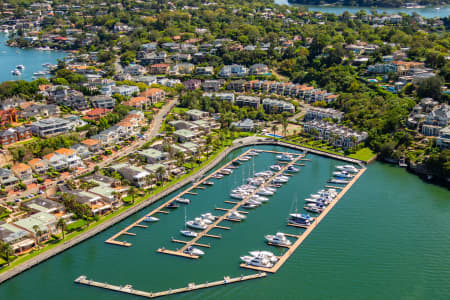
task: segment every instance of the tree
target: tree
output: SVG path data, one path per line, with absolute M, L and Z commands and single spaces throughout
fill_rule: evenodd
M 0 243 L 0 250 L 3 254 L 5 257 L 7 261 L 7 264 L 9 267 L 10 263 L 10 256 L 14 254 L 14 252 L 10 244 L 9 243 L 1 242 Z
M 161 182 L 161 184 L 162 184 L 164 180 L 164 176 L 166 172 L 165 168 L 161 166 L 156 170 L 156 172 L 157 180 Z
M 276 135 L 277 127 L 276 123 L 275 125 L 274 123 L 271 128 L 272 132 L 274 136 Z
M 128 191 L 128 194 L 131 196 L 132 200 L 132 204 L 136 203 L 135 202 L 135 196 L 137 195 L 138 191 L 136 187 L 132 186 L 131 186 Z
M 62 218 L 60 218 L 57 222 L 57 228 L 60 228 L 62 233 L 62 237 L 64 241 L 65 238 L 65 231 L 66 223 L 64 219 Z
M 284 115 L 281 121 L 281 123 L 283 130 L 283 134 L 286 138 L 287 128 L 289 124 L 289 123 L 286 117 Z
M 442 80 L 441 78 L 437 76 L 432 76 L 434 77 L 427 78 L 421 81 L 417 89 L 417 95 L 422 98 L 427 97 L 428 97 L 432 98 L 436 100 L 440 100 L 442 96 L 442 90 L 441 88 L 442 84 Z
M 32 228 L 33 228 L 35 234 L 34 234 L 36 246 L 38 247 L 39 250 L 40 245 L 39 241 L 42 234 L 43 233 L 38 225 L 34 225 Z

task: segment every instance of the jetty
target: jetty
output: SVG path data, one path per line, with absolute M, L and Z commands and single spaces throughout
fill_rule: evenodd
M 240 266 L 244 268 L 255 270 L 263 272 L 274 273 L 278 271 L 281 267 L 316 227 L 323 219 L 333 208 L 352 186 L 360 177 L 366 170 L 366 168 L 361 168 L 359 171 L 345 187 L 341 191 L 331 203 L 316 217 L 314 221 L 311 225 L 307 226 L 288 224 L 288 226 L 301 227 L 306 229 L 302 234 L 296 237 L 296 240 L 288 249 L 279 259 L 277 263 L 271 268 L 259 267 L 248 265 L 243 262 Z M 296 236 L 288 235 L 294 237 Z
M 138 290 L 134 289 L 132 285 L 128 284 L 123 286 L 114 285 L 106 283 L 99 282 L 92 280 L 87 279 L 84 275 L 80 276 L 74 280 L 75 283 L 84 285 L 94 287 L 100 288 L 112 291 L 148 298 L 154 298 L 177 294 L 189 292 L 202 289 L 225 285 L 256 279 L 263 278 L 267 276 L 267 274 L 263 272 L 259 272 L 254 274 L 231 278 L 228 276 L 226 276 L 221 280 L 199 284 L 191 283 L 184 287 L 166 290 L 165 291 L 155 292 L 150 291 L 150 292 Z

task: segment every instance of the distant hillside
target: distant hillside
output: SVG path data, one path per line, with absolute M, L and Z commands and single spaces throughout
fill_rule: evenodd
M 399 7 L 403 6 L 407 3 L 411 3 L 413 2 L 419 5 L 425 5 L 429 6 L 440 5 L 447 3 L 445 1 L 435 0 L 422 0 L 418 1 L 408 0 L 344 0 L 340 1 L 330 0 L 289 0 L 290 3 L 303 4 L 317 5 L 328 4 L 334 4 L 338 3 L 339 5 L 348 6 L 355 6 L 376 7 L 374 6 L 381 7 Z

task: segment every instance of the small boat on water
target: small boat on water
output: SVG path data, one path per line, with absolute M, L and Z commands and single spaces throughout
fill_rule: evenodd
M 188 199 L 179 197 L 179 198 L 176 199 L 176 202 L 186 204 L 190 204 L 190 200 Z
M 327 182 L 331 183 L 342 184 L 347 184 L 350 182 L 346 180 L 335 179 L 331 179 Z
M 270 170 L 271 169 L 275 171 L 279 171 L 283 168 L 279 165 L 274 165 L 270 166 Z
M 205 185 L 210 186 L 214 185 L 214 182 L 212 181 L 205 181 L 201 184 Z
M 264 257 L 268 259 L 269 261 L 273 263 L 278 261 L 279 260 L 272 252 L 268 251 L 250 251 L 249 254 L 255 257 Z
M 246 216 L 237 212 L 238 211 L 233 211 L 226 217 L 229 219 L 238 220 L 242 220 L 246 218 Z
M 345 171 L 339 171 L 337 172 L 333 172 L 333 175 L 336 177 L 341 178 L 348 179 L 353 177 L 354 176 Z
M 21 74 L 21 72 L 19 70 L 15 69 L 16 70 L 12 70 L 11 73 L 13 76 L 20 76 Z
M 279 154 L 281 155 L 277 155 L 276 158 L 281 161 L 292 161 L 293 158 L 292 155 L 286 154 Z
M 191 227 L 189 228 L 199 229 L 203 230 L 207 228 L 209 226 L 200 218 L 194 218 L 196 219 L 192 220 L 186 222 L 186 226 Z
M 317 206 L 306 206 L 303 208 L 307 211 L 315 213 L 320 213 L 325 209 Z
M 244 162 L 249 160 L 253 157 L 249 156 L 244 156 L 238 159 L 239 161 Z
M 190 237 L 196 237 L 197 235 L 197 233 L 193 231 L 185 230 L 181 230 L 180 233 L 185 236 Z
M 228 168 L 224 168 L 226 169 L 223 169 L 219 172 L 224 175 L 229 175 L 233 173 L 233 170 Z
M 252 209 L 258 207 L 258 205 L 250 203 L 251 202 L 245 202 L 244 204 L 240 206 L 241 208 L 246 209 Z
M 213 178 L 217 179 L 221 179 L 225 176 L 221 175 L 223 174 L 217 173 L 211 177 L 213 177 Z
M 25 66 L 23 65 L 18 65 L 17 64 L 16 69 L 21 70 L 25 70 Z
M 255 156 L 259 155 L 259 153 L 255 151 L 251 151 L 246 154 L 250 156 Z
M 264 188 L 262 188 L 259 190 L 257 192 L 258 195 L 267 196 L 273 195 L 275 193 L 272 191 L 268 189 L 270 188 L 266 187 Z
M 257 257 L 249 256 L 243 256 L 242 255 L 241 260 L 248 265 L 259 267 L 263 267 L 270 268 L 274 265 L 266 258 L 261 256 Z
M 146 222 L 155 222 L 159 221 L 159 218 L 158 218 L 151 216 L 146 216 L 144 220 Z
M 233 165 L 238 166 L 242 164 L 243 163 L 238 160 L 236 160 L 232 162 Z
M 274 235 L 266 235 L 265 237 L 267 241 L 275 245 L 284 246 L 289 246 L 293 243 L 291 241 L 286 238 L 285 234 L 281 232 L 278 232 Z
M 215 221 L 217 217 L 213 215 L 209 212 L 207 213 L 205 213 L 201 215 L 201 218 L 204 220 Z
M 178 208 L 180 206 L 176 204 L 177 203 L 171 202 L 165 207 L 172 209 Z
M 307 226 L 311 225 L 314 220 L 311 216 L 307 214 L 294 213 L 290 214 L 289 222 L 291 224 L 299 225 L 303 225 Z
M 201 250 L 192 246 L 188 246 L 183 252 L 186 254 L 198 256 L 200 256 L 204 255 L 204 252 Z
M 293 173 L 301 171 L 300 170 L 300 169 L 295 167 L 292 165 L 288 166 L 288 167 L 286 171 L 287 172 Z
M 348 172 L 355 173 L 359 172 L 359 169 L 352 165 L 343 165 L 341 166 L 336 166 L 336 169 L 340 170 L 338 171 L 343 171 Z

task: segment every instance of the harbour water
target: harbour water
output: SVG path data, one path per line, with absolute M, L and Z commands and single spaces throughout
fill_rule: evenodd
M 53 64 L 57 63 L 57 59 L 61 59 L 68 55 L 67 53 L 60 51 L 44 51 L 33 49 L 23 49 L 7 46 L 6 42 L 8 39 L 8 35 L 4 33 L 0 33 L 0 64 L 2 68 L 0 75 L 0 83 L 5 81 L 22 79 L 27 80 L 32 80 L 33 73 L 44 70 L 42 64 L 48 63 Z M 20 76 L 13 76 L 10 71 L 13 70 L 19 65 L 25 65 L 25 70 L 20 72 L 23 74 Z
M 374 162 L 277 273 L 261 279 L 173 296 L 172 299 L 411 299 L 448 299 L 450 271 L 450 237 L 448 233 L 450 226 L 450 192 L 443 188 L 425 183 L 416 176 L 409 174 L 403 169 Z M 222 234 L 222 239 L 202 239 L 201 243 L 211 244 L 211 248 L 201 248 L 207 253 L 197 261 L 156 253 L 159 247 L 174 249 L 182 246 L 171 242 L 171 237 L 183 239 L 178 232 L 184 227 L 185 210 L 182 206 L 166 215 L 159 214 L 160 221 L 145 228 L 131 229 L 137 236 L 123 236 L 122 240 L 132 242 L 131 248 L 104 244 L 105 240 L 150 211 L 149 207 L 94 237 L 0 285 L 0 299 L 18 300 L 41 299 L 55 300 L 63 298 L 69 300 L 140 299 L 136 296 L 116 293 L 96 288 L 74 284 L 73 280 L 81 274 L 97 281 L 120 285 L 132 284 L 135 289 L 154 292 L 185 286 L 191 282 L 201 283 L 218 280 L 228 275 L 233 277 L 252 272 L 239 268 L 239 257 L 252 250 L 267 250 L 277 253 L 284 251 L 264 244 L 264 235 L 278 232 L 297 233 L 302 230 L 286 226 L 286 218 L 296 205 L 294 199 L 298 198 L 298 207 L 302 207 L 304 198 L 324 187 L 339 161 L 308 154 L 309 162 L 270 198 L 269 202 L 249 212 L 247 219 L 241 223 L 229 223 L 231 230 L 214 229 L 211 234 Z M 266 169 L 275 162 L 274 154 L 262 153 L 251 161 L 246 162 L 231 175 L 215 181 L 215 185 L 198 191 L 198 195 L 185 195 L 192 200 L 186 211 L 189 220 L 205 212 L 220 213 L 213 207 L 231 207 L 223 200 L 230 200 L 229 192 L 252 173 Z M 249 148 L 242 148 L 231 153 L 222 164 L 237 156 Z M 266 150 L 293 151 L 282 147 L 260 146 Z
M 426 18 L 433 18 L 437 17 L 444 18 L 450 15 L 450 6 L 416 8 L 412 9 L 404 8 L 395 8 L 379 7 L 375 8 L 371 7 L 334 6 L 312 5 L 305 5 L 296 3 L 292 3 L 287 0 L 275 0 L 275 3 L 281 5 L 288 5 L 303 6 L 307 7 L 309 11 L 319 11 L 325 13 L 333 13 L 339 15 L 346 11 L 350 13 L 354 14 L 364 9 L 368 15 L 374 10 L 378 13 L 396 14 L 401 13 L 410 14 L 416 13 Z

